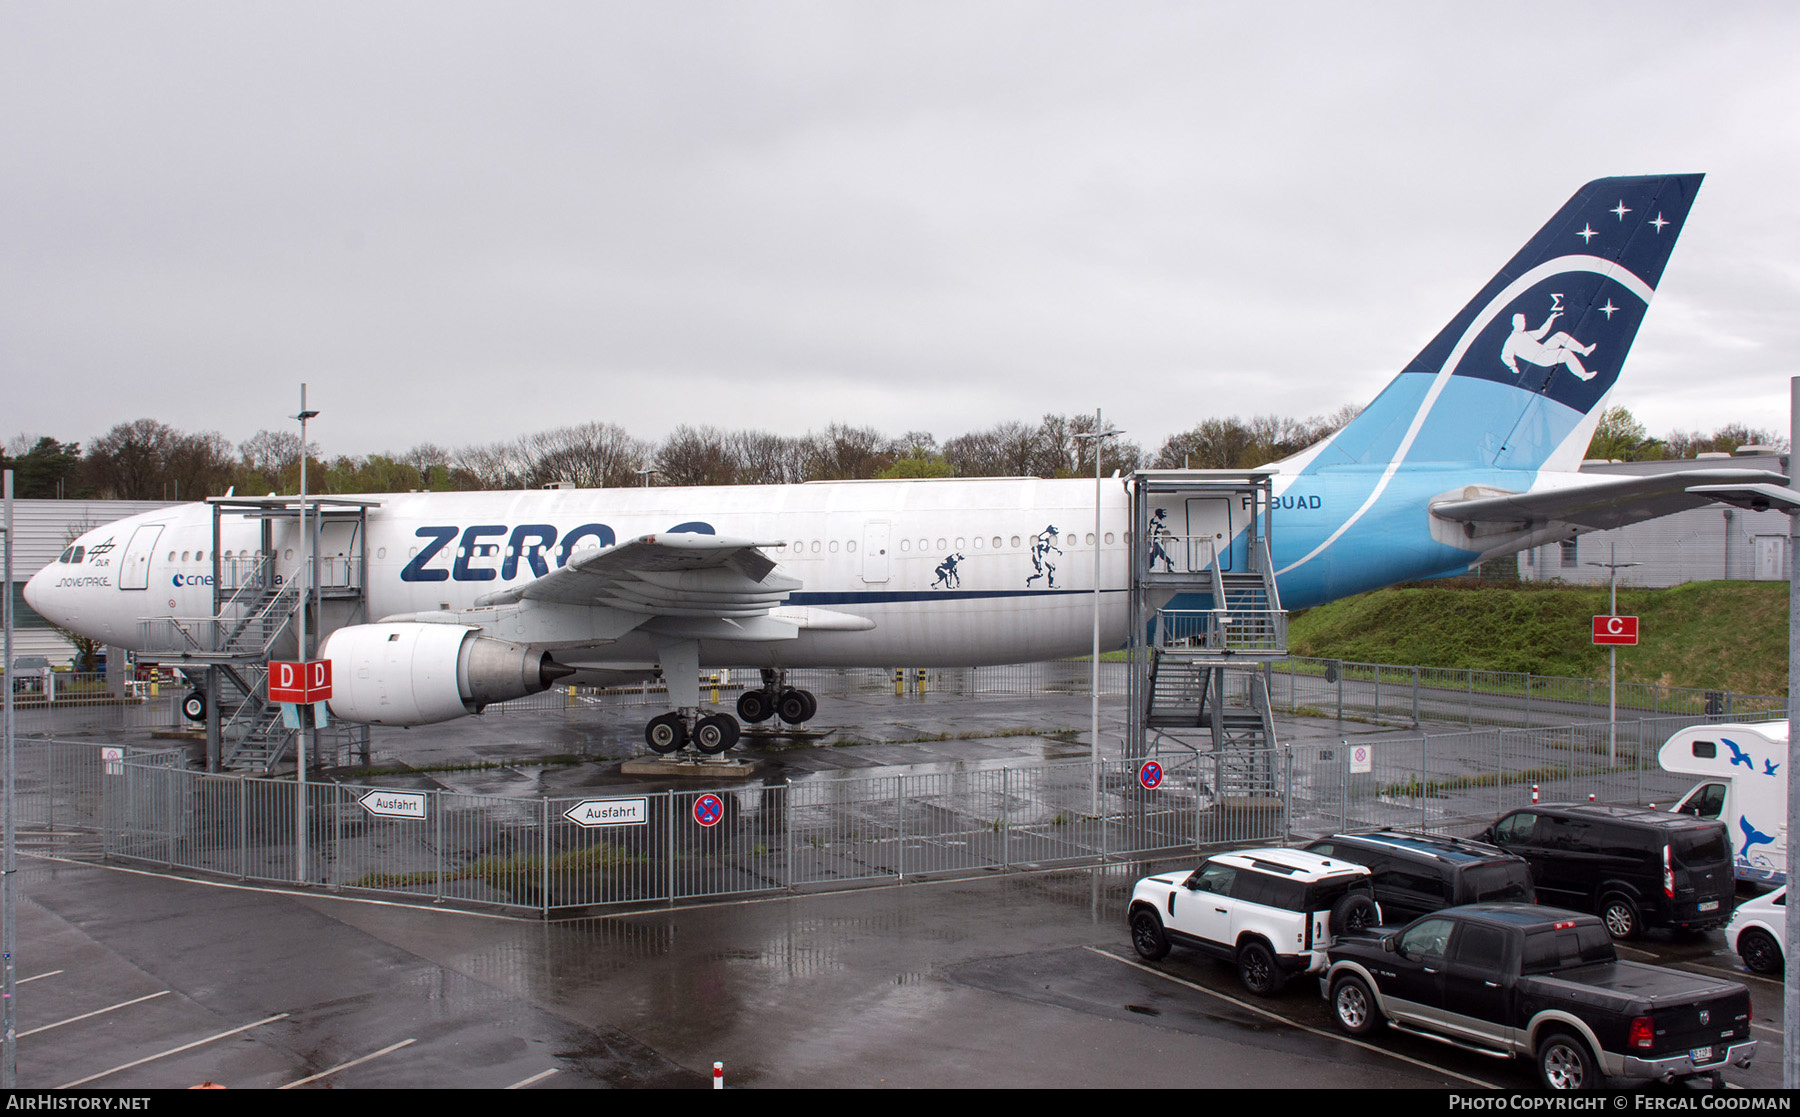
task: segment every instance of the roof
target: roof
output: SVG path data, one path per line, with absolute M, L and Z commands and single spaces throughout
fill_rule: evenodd
M 1380 831 L 1371 833 L 1351 834 L 1337 834 L 1322 840 L 1337 843 L 1360 843 L 1367 847 L 1379 847 L 1431 856 L 1441 860 L 1461 864 L 1500 860 L 1507 861 L 1516 860 L 1515 856 L 1497 847 L 1470 839 L 1433 835 L 1407 831 Z
M 1210 860 L 1242 868 L 1255 868 L 1267 871 L 1283 872 L 1294 879 L 1316 880 L 1328 876 L 1350 873 L 1366 874 L 1370 871 L 1366 867 L 1344 859 L 1331 858 L 1302 850 L 1270 847 L 1257 849 L 1237 850 L 1216 855 Z

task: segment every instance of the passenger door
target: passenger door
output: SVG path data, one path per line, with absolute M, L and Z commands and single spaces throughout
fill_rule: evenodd
M 1171 899 L 1171 908 L 1167 915 L 1170 928 L 1216 947 L 1229 950 L 1232 943 L 1232 910 L 1234 905 L 1230 898 L 1237 869 L 1228 865 L 1208 863 L 1197 869 Z

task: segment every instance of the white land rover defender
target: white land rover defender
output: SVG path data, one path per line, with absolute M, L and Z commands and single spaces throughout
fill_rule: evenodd
M 1141 879 L 1135 886 L 1127 915 L 1134 947 L 1140 956 L 1151 962 L 1165 957 L 1174 943 L 1195 947 L 1236 965 L 1245 988 L 1256 995 L 1274 995 L 1291 974 L 1322 971 L 1326 965 L 1325 949 L 1336 933 L 1362 930 L 1381 921 L 1368 868 L 1348 861 L 1292 849 L 1266 848 L 1221 853 L 1210 858 L 1190 873 L 1170 872 Z

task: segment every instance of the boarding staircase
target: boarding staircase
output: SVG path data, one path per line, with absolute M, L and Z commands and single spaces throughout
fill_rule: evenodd
M 213 613 L 198 617 L 157 617 L 141 623 L 139 660 L 176 667 L 207 695 L 208 767 L 269 773 L 290 756 L 298 730 L 284 721 L 282 707 L 266 701 L 267 664 L 272 657 L 294 658 L 301 610 L 306 607 L 307 587 L 316 585 L 320 602 L 349 600 L 361 612 L 361 556 L 322 559 L 318 578 L 312 577 L 313 561 L 307 556 L 279 565 L 271 524 L 297 515 L 296 498 L 214 498 L 213 569 Z M 261 522 L 261 548 L 221 558 L 220 515 L 233 512 Z M 316 520 L 355 521 L 354 540 L 362 537 L 368 502 L 308 498 Z M 367 726 L 321 727 L 315 756 L 333 755 L 338 751 L 368 744 Z
M 1166 746 L 1192 751 L 1214 769 L 1217 795 L 1229 800 L 1272 799 L 1278 795 L 1277 747 L 1264 665 L 1287 654 L 1287 617 L 1281 609 L 1269 548 L 1270 481 L 1267 475 L 1205 471 L 1142 471 L 1134 477 L 1133 621 L 1133 723 L 1127 753 L 1143 757 Z M 1232 509 L 1233 518 L 1202 534 L 1190 523 L 1185 534 L 1169 527 L 1167 513 L 1186 504 Z

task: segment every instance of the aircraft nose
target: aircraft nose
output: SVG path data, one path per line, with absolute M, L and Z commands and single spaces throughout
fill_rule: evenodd
M 27 605 L 38 615 L 54 624 L 62 625 L 66 622 L 53 602 L 56 596 L 53 589 L 54 569 L 45 568 L 32 576 L 22 588 L 22 595 Z

